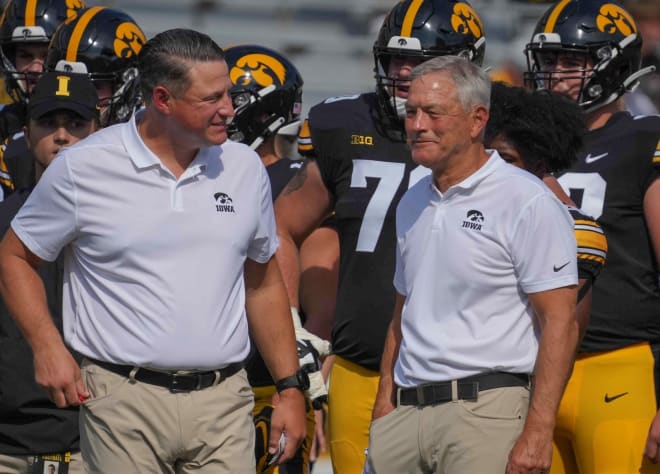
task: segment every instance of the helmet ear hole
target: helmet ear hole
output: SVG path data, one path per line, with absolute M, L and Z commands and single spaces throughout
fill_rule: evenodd
M 232 140 L 239 141 L 248 145 L 255 149 L 270 137 L 283 134 L 296 136 L 300 125 L 300 115 L 302 107 L 302 95 L 303 79 L 297 69 L 283 54 L 266 47 L 255 45 L 239 45 L 225 49 L 225 56 L 228 67 L 231 84 L 230 92 L 234 106 L 235 117 L 229 127 L 229 135 Z

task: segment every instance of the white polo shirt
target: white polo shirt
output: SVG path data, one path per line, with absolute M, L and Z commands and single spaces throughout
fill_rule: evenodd
M 446 381 L 493 370 L 521 373 L 532 373 L 538 348 L 533 311 L 526 294 L 577 284 L 576 244 L 571 217 L 565 208 L 538 178 L 505 162 L 493 151 L 490 159 L 474 174 L 441 195 L 431 176 L 424 177 L 404 195 L 397 208 L 396 218 L 397 238 L 397 261 L 394 282 L 397 291 L 406 297 L 402 318 L 402 341 L 394 373 L 397 386 L 408 387 L 435 381 Z
M 222 145 L 202 149 L 178 180 L 145 145 L 137 133 L 135 117 L 130 122 L 109 127 L 68 148 L 49 166 L 26 203 L 12 222 L 12 229 L 30 250 L 44 260 L 53 261 L 64 247 L 65 253 L 63 309 L 65 339 L 72 348 L 89 357 L 110 362 L 170 369 L 211 369 L 244 360 L 250 351 L 245 311 L 244 264 L 247 257 L 263 264 L 273 255 L 278 245 L 268 176 L 258 156 L 245 145 L 229 141 Z

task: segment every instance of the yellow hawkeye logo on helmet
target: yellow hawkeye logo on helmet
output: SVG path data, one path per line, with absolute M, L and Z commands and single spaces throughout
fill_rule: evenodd
M 252 81 L 256 82 L 259 86 L 266 87 L 272 85 L 276 85 L 280 86 L 284 84 L 286 72 L 285 66 L 278 60 L 274 57 L 258 53 L 246 55 L 240 58 L 230 72 L 230 79 L 232 84 L 244 86 L 249 85 Z
M 121 58 L 129 58 L 137 56 L 146 41 L 144 34 L 137 25 L 131 22 L 124 22 L 118 26 L 115 32 L 115 39 L 113 44 L 115 55 Z
M 81 0 L 66 0 L 66 14 L 67 20 L 75 18 L 77 15 L 77 10 L 85 8 L 86 6 L 85 2 Z
M 451 17 L 451 24 L 455 32 L 466 35 L 471 33 L 475 38 L 479 38 L 483 36 L 483 27 L 479 18 L 475 10 L 469 5 L 465 3 L 457 3 L 454 7 L 452 16 Z
M 631 15 L 617 5 L 608 3 L 601 6 L 596 22 L 598 29 L 602 32 L 610 34 L 615 34 L 617 31 L 626 36 L 637 33 L 637 27 Z

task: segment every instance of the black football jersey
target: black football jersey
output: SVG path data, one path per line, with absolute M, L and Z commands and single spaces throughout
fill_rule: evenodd
M 392 316 L 395 292 L 393 285 L 396 237 L 395 228 L 395 213 L 397 204 L 406 190 L 431 171 L 413 163 L 405 141 L 393 141 L 378 125 L 378 108 L 376 94 L 368 94 L 328 99 L 312 108 L 299 136 L 301 151 L 316 160 L 324 183 L 334 198 L 334 209 L 340 244 L 339 282 L 336 309 L 332 333 L 333 352 L 350 361 L 372 370 L 378 370 L 386 332 Z
M 16 173 L 23 173 L 24 169 L 15 169 L 11 166 L 25 164 L 12 161 L 17 157 L 24 154 L 31 158 L 22 130 L 26 122 L 26 112 L 27 108 L 25 103 L 19 102 L 0 106 L 0 142 L 2 145 L 0 148 L 0 201 L 3 200 L 13 192 L 20 189 L 34 185 L 34 169 L 32 163 L 28 163 L 30 176 L 27 176 L 27 182 L 22 181 L 23 176 L 20 177 L 21 182 L 17 184 Z M 11 143 L 12 145 L 9 154 L 13 157 L 7 157 L 7 148 Z
M 23 102 L 14 102 L 0 107 L 0 141 L 3 141 L 10 137 L 16 133 L 22 131 L 23 127 L 27 122 L 27 104 Z
M 24 133 L 21 131 L 11 136 L 0 148 L 0 184 L 6 193 L 9 187 L 15 191 L 33 187 L 36 184 L 35 179 L 35 160 L 33 155 L 27 144 Z M 9 179 L 5 180 L 1 171 L 6 171 Z
M 288 183 L 303 165 L 303 160 L 280 159 L 266 167 L 270 180 L 273 202 Z M 252 351 L 246 362 L 246 370 L 248 374 L 248 379 L 251 386 L 266 386 L 273 385 L 274 382 L 261 356 L 252 344 Z
M 660 291 L 658 287 L 658 267 L 645 222 L 643 201 L 646 190 L 660 174 L 660 116 L 645 116 L 633 117 L 625 111 L 614 115 L 603 128 L 588 132 L 585 138 L 585 145 L 575 166 L 558 177 L 560 184 L 582 210 L 597 219 L 607 238 L 608 249 L 607 260 L 600 276 L 594 284 L 591 319 L 580 350 L 584 352 L 611 350 L 644 341 L 660 342 Z
M 15 186 L 11 174 L 10 174 L 4 157 L 7 143 L 6 144 L 6 140 L 0 147 L 0 200 L 5 200 L 10 194 L 14 192 Z

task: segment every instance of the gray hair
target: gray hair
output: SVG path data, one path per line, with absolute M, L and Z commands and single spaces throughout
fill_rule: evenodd
M 142 92 L 146 102 L 150 102 L 153 89 L 159 85 L 166 86 L 174 96 L 182 94 L 187 90 L 191 83 L 191 79 L 188 74 L 191 62 L 221 61 L 225 59 L 224 51 L 208 35 L 189 29 L 171 29 L 158 34 L 149 40 L 142 48 L 138 57 L 138 68 L 140 72 L 140 81 Z
M 418 65 L 411 72 L 411 81 L 419 78 L 427 74 L 438 72 L 443 72 L 449 75 L 455 83 L 458 98 L 465 111 L 468 111 L 478 104 L 482 104 L 489 108 L 490 101 L 491 81 L 488 75 L 482 68 L 463 57 L 447 55 L 433 58 Z

